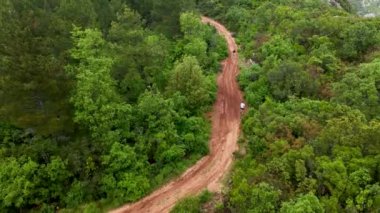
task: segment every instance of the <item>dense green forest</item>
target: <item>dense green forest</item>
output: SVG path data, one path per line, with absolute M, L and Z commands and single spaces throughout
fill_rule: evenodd
M 324 1 L 308 0 L 253 0 L 219 1 L 203 0 L 202 13 L 219 19 L 234 31 L 240 46 L 242 72 L 238 79 L 250 109 L 243 119 L 240 145 L 242 150 L 236 154 L 237 160 L 224 193 L 224 201 L 215 207 L 215 211 L 224 212 L 311 212 L 378 212 L 380 208 L 380 31 L 380 18 L 365 19 L 340 8 L 333 7 Z M 201 198 L 189 198 L 176 207 L 175 212 L 181 212 L 192 205 L 192 212 L 202 212 Z
M 58 209 L 67 209 L 64 211 L 92 212 L 102 211 L 106 208 L 137 200 L 180 172 L 208 152 L 209 122 L 205 115 L 214 101 L 216 90 L 215 76 L 220 67 L 219 63 L 227 54 L 225 41 L 209 26 L 202 24 L 194 1 L 174 0 L 169 1 L 157 0 L 2 0 L 0 6 L 0 212 L 53 212 Z
M 214 205 L 216 212 L 378 212 L 380 206 L 380 18 L 367 19 L 356 15 L 354 7 L 346 0 L 337 1 L 342 7 L 334 7 L 323 0 L 49 0 L 1 0 L 0 5 L 0 212 L 53 212 L 59 209 L 63 212 L 102 212 L 121 203 L 136 201 L 182 171 L 208 152 L 209 124 L 206 115 L 215 99 L 216 88 L 215 77 L 220 67 L 219 62 L 226 57 L 226 44 L 213 28 L 201 23 L 199 13 L 218 19 L 233 32 L 240 47 L 241 73 L 238 79 L 249 107 L 242 122 L 241 149 L 236 155 L 236 162 L 225 188 L 222 201 Z M 203 205 L 214 198 L 206 191 L 200 196 L 184 200 L 172 211 L 177 212 L 201 212 Z

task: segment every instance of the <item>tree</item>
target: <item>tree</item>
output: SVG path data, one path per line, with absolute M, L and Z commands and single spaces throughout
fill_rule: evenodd
M 251 15 L 249 10 L 239 5 L 240 6 L 233 6 L 229 7 L 225 15 L 227 23 L 231 23 L 232 25 L 230 30 L 236 32 L 240 31 L 240 29 L 244 29 L 250 20 L 251 19 Z
M 185 96 L 187 100 L 187 107 L 193 111 L 197 111 L 210 104 L 212 100 L 210 92 L 211 88 L 210 82 L 208 80 L 204 75 L 195 57 L 189 56 L 185 56 L 181 61 L 177 63 L 173 71 L 169 80 L 167 90 L 169 94 L 173 94 L 176 92 L 180 92 L 181 95 Z
M 71 175 L 67 168 L 68 161 L 63 161 L 60 157 L 52 156 L 48 164 L 40 166 L 39 171 L 40 169 L 40 185 L 38 189 L 39 193 L 43 194 L 44 198 L 48 201 L 56 199 L 62 201 L 66 194 L 66 188 L 68 185 L 68 180 Z
M 340 67 L 338 58 L 336 56 L 336 52 L 334 49 L 333 44 L 328 37 L 324 36 L 318 37 L 319 36 L 315 36 L 310 39 L 310 40 L 312 44 L 312 49 L 310 53 L 311 56 L 308 63 L 313 65 L 320 66 L 323 70 L 324 72 L 329 73 L 337 73 Z
M 340 54 L 344 59 L 352 60 L 357 58 L 364 53 L 371 47 L 379 44 L 380 41 L 378 37 L 378 29 L 374 25 L 370 24 L 366 24 L 363 22 L 357 22 L 357 23 L 349 25 L 340 33 L 342 47 L 340 50 Z
M 289 39 L 284 38 L 280 36 L 274 36 L 271 40 L 265 43 L 264 44 L 260 49 L 260 53 L 261 58 L 265 60 L 266 58 L 270 57 L 270 56 L 280 60 L 291 60 L 291 59 L 296 57 L 298 54 L 302 52 L 302 48 L 299 46 L 295 44 Z
M 52 13 L 58 5 L 57 1 L 43 1 L 39 0 L 27 1 L 3 1 L 0 6 L 5 8 L 1 13 L 0 24 L 2 31 L 0 38 L 0 46 L 2 46 L 0 65 L 0 115 L 1 119 L 20 127 L 25 128 L 29 128 L 40 134 L 53 134 L 72 133 L 72 122 L 70 116 L 71 107 L 68 103 L 68 98 L 67 92 L 71 87 L 71 80 L 64 71 L 64 64 L 67 62 L 65 56 L 65 51 L 70 48 L 70 38 L 64 36 L 69 34 L 69 29 L 62 26 L 63 20 Z
M 322 183 L 327 189 L 329 193 L 336 197 L 340 197 L 344 192 L 347 186 L 347 170 L 342 160 L 337 160 L 331 161 L 325 156 L 318 158 L 317 161 L 318 167 L 316 173 L 318 177 Z
M 156 86 L 163 89 L 166 78 L 166 73 L 165 71 L 168 64 L 169 41 L 163 36 L 157 35 L 142 27 L 144 23 L 140 15 L 127 7 L 124 7 L 122 11 L 117 15 L 117 20 L 112 23 L 109 34 L 107 38 L 111 43 L 112 49 L 112 55 L 114 56 L 115 60 L 112 70 L 112 76 L 118 81 L 118 88 L 128 102 L 132 103 L 136 102 L 138 98 L 144 91 L 146 87 Z
M 167 36 L 174 35 L 178 34 L 180 28 L 179 21 L 180 13 L 190 11 L 195 8 L 195 0 L 173 0 L 169 2 L 165 1 L 161 1 L 151 0 L 152 2 L 151 19 L 152 25 L 157 31 L 162 33 Z
M 318 87 L 318 85 L 315 81 L 310 74 L 303 70 L 302 66 L 298 63 L 290 61 L 286 61 L 279 64 L 267 73 L 268 79 L 270 83 L 273 96 L 280 100 L 286 100 L 290 96 L 302 97 L 307 96 L 311 96 L 315 95 Z
M 104 175 L 101 181 L 101 187 L 103 192 L 107 194 L 107 197 L 123 202 L 136 200 L 146 193 L 150 186 L 149 181 L 147 177 L 148 168 L 147 163 L 143 158 L 139 159 L 135 152 L 133 148 L 128 145 L 124 145 L 117 142 L 111 145 L 112 146 L 109 154 L 102 156 L 102 164 L 105 168 Z
M 230 196 L 231 200 L 230 201 L 232 206 L 239 212 L 250 212 L 254 213 L 265 212 L 275 212 L 277 208 L 278 203 L 280 194 L 280 191 L 275 189 L 275 188 L 267 183 L 263 182 L 256 185 L 252 187 L 247 184 L 247 180 L 243 179 L 238 185 L 237 187 L 232 190 Z
M 201 18 L 196 14 L 192 12 L 185 12 L 180 15 L 180 27 L 181 31 L 184 35 L 184 38 L 190 40 L 193 38 L 205 38 L 207 33 L 207 26 L 201 22 Z
M 37 163 L 29 159 L 18 160 L 14 158 L 10 158 L 1 160 L 0 179 L 0 209 L 5 209 L 8 207 L 15 207 L 19 208 L 34 204 L 35 205 L 40 203 L 35 203 L 36 200 L 38 202 L 38 195 L 37 186 L 39 182 L 38 171 L 39 167 Z
M 104 50 L 106 43 L 103 39 L 99 31 L 91 29 L 82 30 L 75 28 L 73 32 L 73 37 L 75 46 L 71 51 L 71 56 L 75 59 L 79 61 L 78 65 L 67 67 L 68 71 L 76 76 L 76 88 L 71 100 L 75 108 L 75 115 L 74 120 L 78 123 L 89 128 L 93 137 L 101 139 L 108 143 L 117 140 L 121 131 L 128 130 L 128 113 L 130 109 L 129 105 L 122 103 L 121 99 L 115 90 L 115 83 L 110 74 L 110 70 L 113 62 L 111 58 L 105 56 Z
M 379 108 L 380 100 L 379 94 L 380 88 L 380 63 L 379 59 L 367 64 L 362 64 L 359 68 L 358 72 L 348 73 L 344 76 L 342 80 L 333 84 L 334 97 L 331 99 L 336 102 L 348 105 L 361 110 L 369 118 L 373 118 L 377 117 L 380 112 L 380 106 Z
M 96 25 L 97 13 L 96 13 L 93 1 L 89 0 L 77 0 L 79 1 L 71 0 L 61 0 L 58 7 L 57 14 L 68 22 L 64 24 L 70 25 L 67 27 L 72 27 L 72 24 L 83 27 L 95 27 Z
M 245 94 L 245 99 L 250 105 L 251 106 L 257 107 L 261 105 L 265 100 L 266 97 L 270 96 L 270 91 L 269 84 L 267 76 L 263 75 L 263 68 L 258 65 L 254 65 L 249 69 L 245 69 L 241 70 L 239 77 L 239 83 L 241 87 L 243 87 Z
M 80 204 L 84 203 L 86 196 L 86 185 L 82 182 L 75 180 L 71 185 L 70 189 L 68 190 L 67 194 L 64 199 L 64 201 L 67 207 L 70 208 L 75 208 L 75 207 L 80 205 Z
M 117 19 L 111 23 L 111 26 L 109 31 L 108 40 L 118 45 L 115 45 L 115 48 L 122 48 L 120 45 L 130 44 L 131 45 L 140 42 L 143 38 L 145 32 L 142 26 L 143 22 L 141 16 L 136 12 L 125 6 L 124 6 L 122 10 L 117 14 Z
M 299 197 L 295 200 L 293 200 L 289 202 L 284 202 L 282 205 L 280 212 L 283 213 L 321 213 L 325 212 L 317 197 L 315 195 L 311 194 L 306 194 L 308 195 L 303 195 Z
M 329 149 L 324 150 L 325 154 L 331 153 L 332 144 L 336 145 L 340 145 L 351 146 L 355 147 L 364 148 L 364 142 L 363 144 L 360 136 L 361 128 L 363 128 L 364 122 L 364 118 L 359 115 L 346 116 L 339 118 L 335 118 L 328 121 L 327 126 L 323 130 L 319 136 L 318 141 L 320 145 L 325 144 L 329 146 Z
M 136 114 L 133 128 L 137 142 L 136 146 L 139 153 L 143 153 L 148 157 L 148 161 L 152 163 L 158 162 L 159 163 L 170 162 L 175 159 L 167 159 L 165 153 L 170 152 L 171 148 L 175 149 L 177 141 L 179 143 L 179 137 L 176 129 L 175 122 L 178 116 L 174 109 L 173 102 L 169 99 L 164 99 L 160 93 L 155 94 L 152 92 L 146 92 L 140 97 L 135 113 Z M 182 149 L 175 153 L 179 154 L 179 156 L 171 156 L 175 158 L 183 156 L 183 147 L 177 147 Z
M 295 169 L 295 173 L 296 179 L 298 182 L 302 182 L 305 178 L 307 173 L 307 171 L 305 167 L 305 163 L 304 160 L 296 160 Z
M 180 19 L 180 23 L 181 31 L 184 35 L 183 39 L 179 40 L 176 49 L 178 49 L 176 57 L 181 57 L 184 55 L 195 56 L 203 69 L 207 72 L 207 71 L 216 72 L 219 68 L 219 64 L 220 60 L 227 56 L 227 47 L 224 39 L 220 35 L 216 33 L 214 29 L 209 26 L 202 23 L 199 15 L 192 12 L 186 12 L 181 14 Z

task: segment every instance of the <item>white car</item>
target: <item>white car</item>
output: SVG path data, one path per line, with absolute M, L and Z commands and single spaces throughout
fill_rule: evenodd
M 240 104 L 240 109 L 243 110 L 245 109 L 245 104 L 246 103 L 242 102 Z

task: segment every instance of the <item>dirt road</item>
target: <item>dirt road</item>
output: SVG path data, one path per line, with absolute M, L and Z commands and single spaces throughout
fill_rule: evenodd
M 178 178 L 170 182 L 152 193 L 148 196 L 135 203 L 127 205 L 110 212 L 115 213 L 130 212 L 137 213 L 156 213 L 169 212 L 178 200 L 190 195 L 194 195 L 206 189 L 216 192 L 221 190 L 221 181 L 230 168 L 233 160 L 233 153 L 237 148 L 237 142 L 239 133 L 240 121 L 240 112 L 239 105 L 242 99 L 236 79 L 239 71 L 238 66 L 238 61 L 237 46 L 230 32 L 223 26 L 217 22 L 206 17 L 202 17 L 202 21 L 215 27 L 221 35 L 223 35 L 228 43 L 229 53 L 229 57 L 222 63 L 223 67 L 223 71 L 218 77 L 218 90 L 217 99 L 212 112 L 212 129 L 210 145 L 210 154 L 199 161 Z

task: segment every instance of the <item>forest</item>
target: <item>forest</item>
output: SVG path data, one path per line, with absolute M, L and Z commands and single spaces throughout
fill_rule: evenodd
M 220 62 L 227 54 L 225 41 L 209 26 L 202 24 L 195 1 L 117 0 L 2 0 L 0 9 L 0 212 L 101 212 L 126 202 L 136 201 L 182 171 L 201 157 L 207 154 L 210 125 L 205 115 L 214 101 L 216 90 L 215 78 L 220 66 Z
M 223 193 L 224 199 L 215 205 L 215 212 L 300 212 L 378 212 L 380 208 L 380 31 L 380 18 L 363 18 L 353 13 L 348 5 L 344 7 L 334 7 L 324 1 L 270 0 L 238 0 L 234 1 L 203 1 L 202 13 L 219 19 L 233 31 L 240 46 L 241 73 L 238 79 L 249 108 L 242 122 L 242 134 L 239 141 L 242 151 L 236 153 L 236 162 L 229 181 Z M 183 213 L 182 209 L 191 209 L 191 212 L 202 212 L 202 204 L 206 201 L 203 196 L 184 200 L 173 211 Z M 345 3 L 349 1 L 337 1 Z
M 256 212 L 310 213 L 315 212 L 378 212 L 380 208 L 380 19 L 359 17 L 348 0 L 339 0 L 339 8 L 323 0 L 35 0 L 1 0 L 0 8 L 0 212 L 103 212 L 127 202 L 135 202 L 183 171 L 209 152 L 210 121 L 207 117 L 216 96 L 216 76 L 220 68 L 220 63 L 227 55 L 226 42 L 212 27 L 201 23 L 200 14 L 214 18 L 227 26 L 238 41 L 241 73 L 238 80 L 249 109 L 243 117 L 239 142 L 240 151 L 235 153 L 235 163 L 223 190 L 221 199 L 213 203 L 213 194 L 206 191 L 199 196 L 182 200 L 172 212 L 204 212 L 205 204 L 212 202 L 214 211 L 235 213 Z

